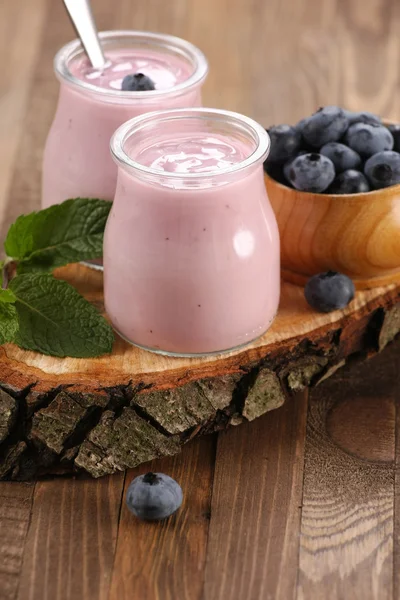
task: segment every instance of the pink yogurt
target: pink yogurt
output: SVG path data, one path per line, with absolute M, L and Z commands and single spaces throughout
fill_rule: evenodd
M 153 351 L 178 355 L 198 355 L 230 350 L 251 342 L 267 331 L 277 311 L 280 289 L 279 237 L 276 221 L 265 190 L 262 165 L 269 148 L 269 139 L 265 130 L 251 119 L 225 111 L 193 109 L 178 111 L 166 111 L 132 120 L 117 131 L 112 142 L 112 151 L 119 168 L 115 200 L 106 228 L 104 248 L 104 277 L 106 310 L 116 330 L 130 342 Z
M 55 117 L 48 136 L 44 153 L 42 196 L 42 206 L 46 207 L 72 197 L 93 197 L 112 200 L 116 185 L 117 169 L 109 154 L 110 137 L 120 125 L 132 117 L 163 108 L 196 107 L 201 105 L 201 86 L 207 74 L 207 63 L 205 57 L 196 47 L 181 39 L 166 35 L 125 31 L 112 31 L 99 34 L 108 64 L 103 72 L 92 69 L 78 41 L 67 44 L 55 57 L 55 71 L 61 83 L 59 99 Z M 155 90 L 137 92 L 121 91 L 123 76 L 139 72 L 154 80 Z

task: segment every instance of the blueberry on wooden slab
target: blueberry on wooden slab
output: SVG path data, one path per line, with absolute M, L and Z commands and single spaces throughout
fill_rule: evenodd
M 309 279 L 305 286 L 304 293 L 308 304 L 317 311 L 326 313 L 346 307 L 354 297 L 355 293 L 355 289 L 354 284 L 348 276 L 334 271 L 329 271 L 315 275 Z

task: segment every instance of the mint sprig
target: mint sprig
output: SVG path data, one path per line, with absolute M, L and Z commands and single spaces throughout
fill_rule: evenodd
M 15 339 L 18 345 L 26 349 L 39 351 L 45 354 L 62 357 L 66 356 L 84 358 L 111 352 L 114 337 L 111 328 L 95 307 L 91 304 L 70 285 L 64 281 L 58 280 L 51 276 L 37 273 L 18 276 L 10 282 L 10 288 L 16 298 L 15 305 L 19 326 Z
M 18 262 L 18 273 L 50 271 L 56 267 L 79 261 L 95 259 L 102 255 L 102 247 L 105 224 L 111 207 L 111 203 L 103 200 L 78 198 L 69 200 L 40 211 L 20 216 L 10 228 L 5 241 L 5 250 L 7 255 Z
M 0 267 L 4 270 L 0 282 L 0 344 L 13 342 L 26 349 L 60 357 L 89 358 L 111 352 L 114 338 L 112 328 L 100 313 L 67 282 L 54 278 L 50 272 L 55 268 L 73 262 L 93 259 L 101 256 L 104 230 L 111 203 L 102 200 L 77 198 L 43 210 L 19 217 L 10 228 L 5 241 L 5 248 L 8 258 Z

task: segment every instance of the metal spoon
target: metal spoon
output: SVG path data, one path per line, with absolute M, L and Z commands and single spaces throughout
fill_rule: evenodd
M 91 9 L 90 0 L 63 0 L 68 13 L 74 27 L 93 67 L 100 70 L 104 68 L 107 63 L 102 50 L 98 34 Z

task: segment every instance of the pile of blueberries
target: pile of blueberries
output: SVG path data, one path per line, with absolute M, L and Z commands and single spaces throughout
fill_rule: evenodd
M 328 106 L 320 109 L 311 116 L 303 119 L 294 126 L 284 125 L 273 126 L 267 130 L 271 139 L 271 151 L 263 166 L 265 170 L 274 180 L 299 190 L 317 193 L 338 194 L 362 193 L 395 185 L 400 183 L 400 124 L 385 126 L 377 115 L 367 112 L 352 112 L 336 106 Z

